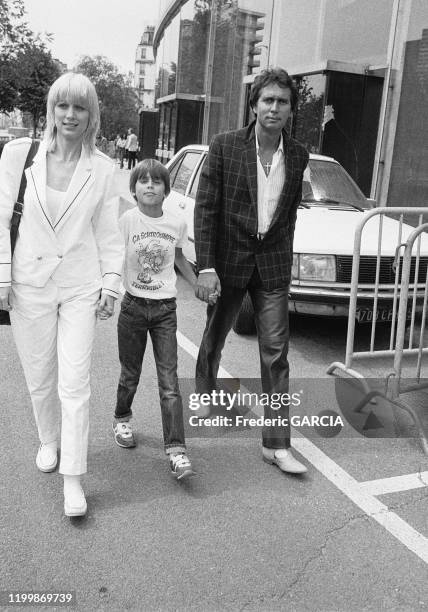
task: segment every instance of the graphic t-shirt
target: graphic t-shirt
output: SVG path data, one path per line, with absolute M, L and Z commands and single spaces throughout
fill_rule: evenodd
M 168 211 L 163 211 L 163 215 L 158 218 L 147 217 L 136 207 L 124 213 L 120 219 L 119 223 L 125 243 L 126 250 L 122 281 L 126 291 L 135 296 L 153 299 L 162 299 L 175 297 L 177 293 L 176 286 L 176 275 L 174 269 L 175 247 L 183 248 L 187 242 L 187 227 L 185 221 L 177 217 Z

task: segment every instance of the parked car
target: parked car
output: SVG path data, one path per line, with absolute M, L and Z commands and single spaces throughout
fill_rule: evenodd
M 355 230 L 365 212 L 374 206 L 374 202 L 366 198 L 354 181 L 335 159 L 321 155 L 311 154 L 304 177 L 302 203 L 298 211 L 295 233 L 292 278 L 290 289 L 290 312 L 327 317 L 348 317 Z M 166 208 L 185 218 L 188 226 L 189 244 L 183 251 L 187 259 L 195 265 L 196 261 L 194 244 L 193 221 L 196 192 L 202 167 L 209 147 L 202 145 L 185 146 L 166 164 L 170 172 L 171 192 L 165 202 Z M 359 275 L 359 297 L 357 313 L 357 320 L 362 323 L 371 321 L 373 316 L 373 292 L 376 274 L 377 244 L 379 218 L 363 236 Z M 377 319 L 388 321 L 392 315 L 392 299 L 395 274 L 393 265 L 398 233 L 398 222 L 394 219 L 385 217 L 383 223 L 382 253 L 379 280 L 382 290 L 379 294 Z M 234 325 L 236 333 L 251 333 L 254 328 L 252 304 L 247 295 Z M 425 282 L 428 259 L 428 238 L 424 235 L 419 268 L 419 282 Z M 413 228 L 404 224 L 402 237 L 404 240 Z

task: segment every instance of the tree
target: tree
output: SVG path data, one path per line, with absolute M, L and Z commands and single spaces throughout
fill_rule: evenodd
M 14 109 L 17 98 L 16 73 L 17 69 L 16 62 L 16 55 L 19 50 L 23 48 L 31 33 L 23 19 L 25 12 L 23 0 L 0 0 L 0 112 L 10 112 Z
M 16 83 L 16 62 L 14 58 L 13 60 L 4 53 L 0 53 L 0 112 L 10 113 L 15 108 L 18 94 Z
M 52 38 L 51 34 L 40 35 L 31 31 L 24 19 L 25 15 L 24 0 L 0 0 L 0 112 L 8 113 L 17 108 L 30 112 L 33 117 L 37 115 L 37 120 L 41 113 L 36 108 L 35 100 L 40 98 L 44 101 L 47 89 L 52 82 L 52 76 L 59 74 L 52 69 L 53 60 L 46 47 L 46 43 L 50 42 Z
M 113 138 L 119 133 L 124 133 L 130 126 L 137 134 L 139 121 L 138 112 L 138 97 L 130 82 L 109 59 L 99 54 L 93 57 L 83 55 L 74 70 L 86 75 L 95 86 L 100 102 L 101 132 L 109 138 Z
M 314 92 L 308 81 L 308 77 L 304 76 L 298 83 L 299 93 L 299 101 L 294 128 L 294 134 L 298 140 L 304 144 L 310 152 L 319 152 L 319 147 L 322 117 L 324 102 L 324 93 L 317 95 Z
M 58 63 L 52 57 L 51 52 L 47 50 L 43 43 L 35 41 L 32 44 L 28 43 L 24 49 L 17 54 L 16 63 L 20 67 L 15 80 L 18 92 L 15 106 L 23 112 L 27 112 L 31 115 L 33 123 L 34 135 L 35 137 L 38 123 L 40 118 L 45 115 L 47 94 L 51 85 L 61 75 L 61 70 Z
M 33 34 L 26 23 L 23 19 L 25 14 L 24 0 L 0 0 L 0 45 L 2 49 L 11 52 L 15 49 L 22 48 L 26 41 L 33 36 Z

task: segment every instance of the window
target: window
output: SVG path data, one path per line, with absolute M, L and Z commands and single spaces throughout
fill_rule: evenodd
M 184 195 L 186 191 L 190 178 L 201 156 L 201 152 L 190 151 L 185 153 L 177 168 L 177 170 L 173 169 L 171 175 L 171 188 L 175 190 L 175 191 Z
M 147 50 L 146 48 L 142 48 L 141 51 L 141 58 L 144 59 L 146 58 L 146 54 Z
M 176 161 L 174 165 L 169 168 L 170 178 L 170 182 L 171 188 L 173 184 L 177 173 L 180 167 L 181 162 L 182 158 L 180 156 L 180 159 Z
M 198 168 L 197 172 L 192 183 L 191 189 L 189 193 L 189 197 L 196 198 L 196 194 L 200 178 L 201 171 L 205 161 L 205 156 Z
M 303 177 L 303 198 L 312 204 L 329 205 L 333 205 L 336 201 L 337 205 L 348 203 L 355 204 L 363 208 L 369 208 L 369 204 L 363 194 L 341 165 L 331 162 L 311 159 Z

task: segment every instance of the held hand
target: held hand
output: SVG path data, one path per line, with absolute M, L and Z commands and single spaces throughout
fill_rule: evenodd
M 107 294 L 102 293 L 98 304 L 96 313 L 98 318 L 101 320 L 105 320 L 111 317 L 114 312 L 114 308 L 115 298 Z
M 221 284 L 219 278 L 215 272 L 208 272 L 199 274 L 195 288 L 195 294 L 197 298 L 211 305 L 215 304 L 218 297 L 221 293 Z
M 11 288 L 9 287 L 11 286 L 7 287 L 0 288 L 0 309 L 4 310 L 9 311 L 12 309 L 10 302 L 11 292 Z

